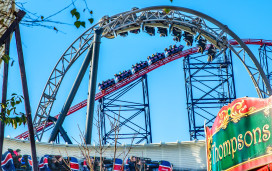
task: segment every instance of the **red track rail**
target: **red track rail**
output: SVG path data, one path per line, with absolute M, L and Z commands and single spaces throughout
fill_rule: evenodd
M 96 100 L 100 99 L 105 96 L 121 88 L 135 80 L 140 77 L 168 63 L 183 57 L 185 57 L 188 55 L 197 53 L 198 49 L 199 48 L 195 47 L 183 51 L 157 62 L 157 63 L 153 64 L 142 70 L 134 74 L 120 82 L 117 83 L 111 87 L 96 94 L 95 99 Z M 256 39 L 242 39 L 242 40 L 245 44 L 252 45 L 263 45 L 272 46 L 272 41 L 270 40 Z M 70 108 L 67 114 L 67 116 L 81 109 L 87 105 L 87 100 L 85 100 Z M 43 127 L 47 128 L 53 124 L 53 122 L 47 122 L 47 124 L 46 125 L 42 125 L 37 128 L 37 132 L 43 130 Z M 24 138 L 24 139 L 28 138 L 28 131 L 25 132 L 15 137 L 17 139 L 19 139 Z M 238 45 L 238 44 L 235 40 L 231 40 L 228 42 L 232 45 Z M 59 114 L 55 116 L 55 118 L 59 118 Z
M 70 115 L 75 112 L 83 108 L 87 105 L 87 100 L 85 100 L 81 102 L 70 108 L 67 114 L 67 116 Z M 38 127 L 37 128 L 37 132 L 41 132 L 39 131 L 43 130 L 44 125 L 46 129 L 48 127 L 54 124 L 52 123 L 54 122 L 47 122 L 45 126 L 44 124 Z M 17 139 L 21 139 L 21 138 L 25 139 L 28 138 L 29 134 L 29 132 L 27 131 L 15 137 Z M 54 117 L 58 119 L 59 115 L 59 114 Z

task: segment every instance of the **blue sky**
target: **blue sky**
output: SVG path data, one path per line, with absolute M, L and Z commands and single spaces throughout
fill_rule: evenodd
M 176 0 L 172 3 L 168 0 L 100 0 L 98 1 L 88 1 L 88 7 L 94 11 L 93 15 L 95 24 L 104 15 L 112 15 L 129 10 L 133 7 L 137 7 L 141 8 L 150 6 L 161 5 L 170 5 L 190 8 L 201 12 L 213 17 L 226 25 L 232 30 L 241 38 L 255 38 L 272 40 L 271 27 L 271 7 L 272 3 L 268 0 L 259 1 L 251 0 L 236 1 L 234 0 L 223 1 L 213 0 Z M 171 142 L 179 140 L 184 141 L 189 140 L 185 92 L 182 64 L 182 60 L 178 60 L 156 70 L 148 75 L 153 139 L 154 142 Z M 41 27 L 31 27 L 21 26 L 21 31 L 28 83 L 33 117 L 35 113 L 39 100 L 46 82 L 53 68 L 62 54 L 71 43 L 91 25 L 87 23 L 86 28 L 76 29 L 73 25 L 69 26 L 65 25 L 55 25 L 61 32 L 57 32 Z M 143 33 L 136 35 L 129 35 L 127 38 L 119 37 L 113 40 L 102 39 L 98 76 L 98 82 L 111 78 L 115 73 L 131 67 L 131 65 L 141 60 L 146 60 L 146 57 L 153 53 L 163 51 L 163 49 L 173 43 L 172 38 L 151 37 Z M 70 1 L 39 0 L 41 1 L 19 1 L 25 2 L 25 8 L 32 12 L 45 17 L 54 13 L 71 3 Z M 237 92 L 237 97 L 249 96 L 256 97 L 256 92 L 243 66 L 234 58 L 234 67 Z M 84 56 L 82 56 L 73 66 L 69 72 L 69 77 L 64 80 L 61 86 L 55 103 L 51 113 L 53 115 L 58 114 L 69 92 Z M 10 69 L 10 73 L 8 83 L 9 88 L 8 93 L 9 95 L 13 93 L 22 94 L 16 50 L 14 39 L 12 39 L 10 56 L 15 59 L 15 64 Z M 79 132 L 76 125 L 79 124 L 80 128 L 84 131 L 86 107 L 71 116 L 67 117 L 64 124 L 64 127 L 72 138 L 78 139 Z M 73 103 L 73 105 L 86 99 L 88 86 L 88 74 L 86 74 Z M 75 19 L 71 18 L 70 11 L 73 7 L 71 7 L 53 18 L 55 20 L 73 24 Z M 6 135 L 13 137 L 28 129 L 22 126 L 15 130 L 10 127 L 6 128 Z M 80 11 L 84 8 L 84 0 L 77 0 L 76 5 Z M 82 13 L 82 18 L 88 19 L 88 14 Z M 137 92 L 132 92 L 131 97 L 137 96 Z M 3 74 L 1 68 L 0 76 L 2 80 Z M 20 108 L 24 113 L 23 104 Z M 95 131 L 93 139 L 97 138 Z M 253 52 L 257 52 L 255 47 Z

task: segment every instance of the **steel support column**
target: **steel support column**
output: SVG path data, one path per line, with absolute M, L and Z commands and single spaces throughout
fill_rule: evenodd
M 89 50 L 86 57 L 85 58 L 78 74 L 73 85 L 71 90 L 63 107 L 57 121 L 55 126 L 53 129 L 49 139 L 48 142 L 55 141 L 56 138 L 59 132 L 59 129 L 62 125 L 69 109 L 77 92 L 77 91 L 86 71 L 91 60 L 92 54 L 92 49 L 93 45 L 92 44 L 89 48 Z
M 260 46 L 259 51 L 259 60 L 260 64 L 264 71 L 267 78 L 270 83 L 271 86 L 272 80 L 272 49 L 271 47 L 264 44 L 265 45 Z M 263 93 L 263 97 L 269 97 L 264 93 Z M 263 88 L 265 88 L 265 86 L 263 83 Z
M 207 55 L 196 55 L 188 56 L 183 60 L 184 65 L 185 85 L 186 90 L 187 106 L 189 125 L 190 140 L 192 140 L 206 137 L 205 136 L 204 131 L 204 122 L 206 119 L 206 126 L 211 126 L 214 120 L 222 106 L 226 105 L 236 99 L 236 93 L 235 89 L 233 72 L 231 51 L 225 52 L 218 56 L 215 60 L 211 62 L 207 62 Z
M 110 122 L 118 122 L 120 130 L 117 142 L 120 144 L 125 142 L 130 144 L 133 139 L 133 143 L 138 144 L 144 141 L 147 143 L 152 143 L 151 124 L 149 103 L 148 88 L 147 81 L 147 77 L 145 74 L 143 77 L 139 78 L 122 88 L 115 92 L 104 97 L 100 101 L 100 128 L 102 140 L 102 144 L 114 143 L 116 135 L 116 129 L 112 128 Z M 139 84 L 143 85 L 142 86 L 142 93 L 143 97 L 138 96 L 127 96 L 130 91 Z M 129 97 L 133 98 L 128 101 Z
M 22 83 L 22 88 L 24 97 L 25 109 L 26 114 L 27 122 L 29 133 L 29 137 L 31 148 L 31 153 L 33 164 L 33 169 L 34 171 L 38 171 L 38 165 L 36 149 L 35 143 L 34 130 L 32 120 L 31 109 L 29 96 L 27 82 L 25 67 L 23 53 L 19 25 L 18 25 L 15 30 L 15 36 L 17 49 L 19 66 L 20 70 L 21 79 Z
M 8 75 L 9 63 L 5 63 L 4 61 L 3 68 L 3 75 L 2 92 L 2 98 L 1 103 L 5 104 L 7 99 L 7 89 Z M 3 150 L 4 134 L 5 124 L 4 122 L 0 120 L 0 159 L 2 158 Z M 5 43 L 5 54 L 8 55 L 9 55 L 10 43 L 10 36 L 8 36 Z M 5 111 L 1 106 L 1 111 L 3 121 L 5 118 Z M 1 164 L 0 166 L 0 170 L 2 170 Z
M 63 138 L 66 143 L 71 144 L 72 144 L 72 142 L 67 134 L 67 133 L 62 126 L 60 126 L 59 131 L 59 132 Z M 55 117 L 51 117 L 51 116 L 47 119 L 51 122 L 54 122 L 56 125 L 57 119 Z
M 92 59 L 90 65 L 90 71 L 89 84 L 89 88 L 87 102 L 87 112 L 86 119 L 85 138 L 86 144 L 91 144 L 92 133 L 92 129 L 94 113 L 95 94 L 96 90 L 96 85 L 97 75 L 99 56 L 99 52 L 101 40 L 101 35 L 103 31 L 103 29 L 97 29 L 99 30 L 95 30 L 93 42 L 93 50 Z

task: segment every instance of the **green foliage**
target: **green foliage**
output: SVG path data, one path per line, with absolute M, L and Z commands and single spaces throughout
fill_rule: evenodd
M 91 24 L 95 21 L 93 20 L 95 19 L 92 18 L 88 19 Z
M 167 14 L 172 10 L 168 8 L 164 8 L 164 12 Z
M 4 54 L 1 58 L 1 60 L 2 60 L 6 63 L 8 64 L 10 59 L 9 55 Z
M 6 124 L 7 125 L 12 125 L 14 129 L 16 129 L 18 125 L 24 124 L 25 125 L 27 120 L 26 119 L 25 115 L 22 113 L 18 114 L 16 111 L 16 106 L 23 102 L 23 97 L 18 95 L 14 93 L 11 95 L 11 99 L 7 100 L 6 103 L 0 103 L 1 107 L 3 112 L 0 113 L 0 120 Z M 11 113 L 13 115 L 18 115 L 14 117 L 11 117 Z
M 80 19 L 80 14 L 77 10 L 76 8 L 75 8 L 70 11 L 70 12 L 73 18 L 75 15 L 76 19 L 76 22 L 75 20 L 74 25 L 77 27 L 75 28 L 80 28 L 81 26 L 85 28 L 86 23 L 84 22 L 86 21 L 82 21 L 78 20 Z M 92 24 L 94 20 L 92 17 L 87 20 L 91 23 L 89 24 Z M 90 11 L 90 15 L 92 16 L 93 12 L 94 11 Z M 83 13 L 85 10 L 84 8 Z
M 77 21 L 73 24 L 78 28 L 81 26 L 83 26 L 85 29 L 85 22 Z

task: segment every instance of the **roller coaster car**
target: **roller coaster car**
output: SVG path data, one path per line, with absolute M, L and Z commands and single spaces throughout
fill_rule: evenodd
M 142 28 L 138 25 L 134 24 L 135 25 L 131 25 L 123 28 L 118 29 L 115 33 L 117 34 L 115 35 L 119 35 L 124 37 L 128 35 L 128 32 L 132 33 L 137 34 L 140 32 L 140 28 Z
M 173 47 L 174 48 L 168 49 L 166 47 L 165 51 L 166 57 L 167 57 L 178 52 L 181 52 L 183 50 L 184 46 L 182 45 L 181 45 L 177 47 L 176 46 L 175 44 Z
M 183 35 L 184 37 L 184 41 L 185 41 L 187 46 L 192 46 L 194 37 L 194 35 L 190 33 L 185 31 Z
M 172 27 L 171 26 L 170 31 L 172 34 L 170 35 L 174 36 L 174 41 L 179 42 L 180 42 L 182 34 L 182 33 L 183 32 L 178 29 L 174 27 Z
M 155 63 L 160 60 L 164 59 L 165 58 L 165 54 L 163 53 L 157 53 L 157 54 L 151 57 L 148 57 L 148 63 L 151 65 Z
M 207 52 L 208 56 L 208 62 L 212 62 L 215 58 L 216 52 L 217 52 L 215 47 L 212 45 L 211 45 L 208 50 L 208 54 Z
M 98 86 L 100 91 L 104 90 L 110 87 L 115 84 L 115 83 L 114 79 L 109 79 L 105 81 L 104 81 L 100 84 L 99 82 Z
M 201 31 L 200 35 L 201 33 L 201 37 L 202 36 L 212 44 L 218 49 L 222 49 L 223 48 L 223 44 L 220 40 L 219 42 L 216 37 L 209 33 L 205 31 Z
M 158 29 L 158 33 L 160 33 L 160 36 L 164 36 L 163 37 L 167 36 L 167 30 L 169 26 L 169 25 L 163 22 L 159 23 L 161 22 L 145 22 L 147 23 L 143 23 L 142 27 L 142 31 L 143 30 L 149 34 L 149 35 L 154 36 L 155 34 L 155 27 L 159 28 Z
M 203 53 L 206 48 L 206 40 L 204 39 L 200 36 L 199 35 L 197 39 L 198 41 L 198 45 L 197 43 L 198 49 L 198 53 L 199 51 L 202 55 Z
M 180 23 L 178 24 L 172 24 L 170 28 L 171 32 L 174 34 L 173 32 L 174 30 L 178 32 L 178 30 L 181 34 L 181 31 L 184 31 L 189 33 L 193 35 L 196 35 L 196 32 L 194 27 L 187 25 L 184 23 Z
M 168 33 L 167 28 L 158 27 L 158 31 L 157 31 L 160 35 L 162 37 L 166 37 L 168 35 L 167 31 Z
M 116 83 L 121 81 L 126 78 L 132 75 L 132 74 L 131 70 L 124 70 L 126 71 L 121 72 L 123 73 L 115 74 L 115 79 Z
M 133 64 L 132 69 L 132 73 L 134 74 L 143 69 L 147 67 L 148 67 L 148 62 L 146 61 L 142 62 L 142 60 L 140 63 L 136 63 L 135 67 Z
M 147 33 L 151 36 L 154 36 L 155 34 L 155 28 L 153 27 L 145 26 L 143 29 L 143 31 Z

